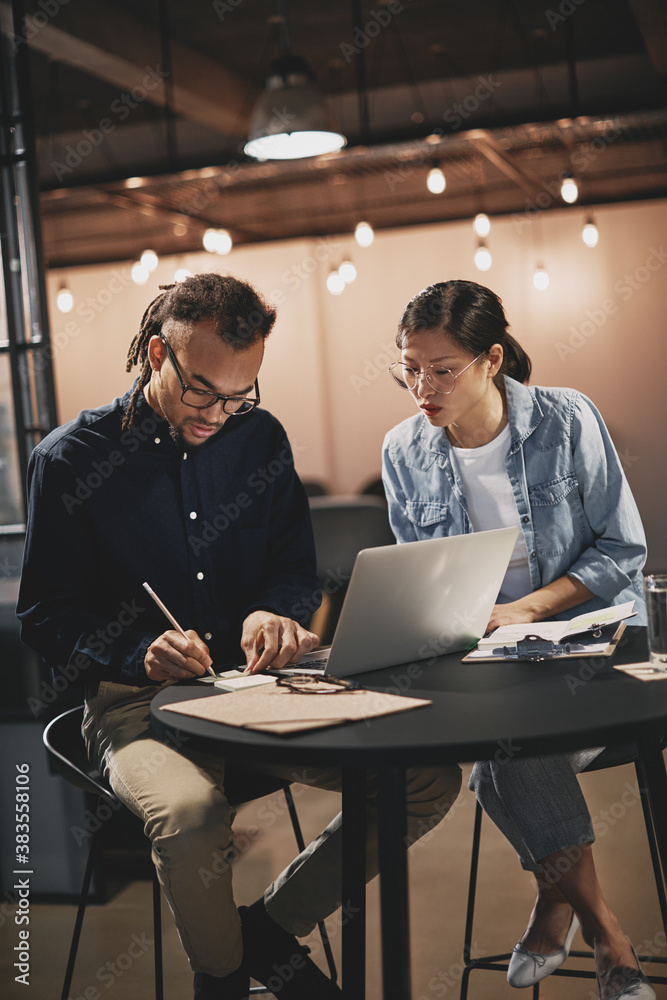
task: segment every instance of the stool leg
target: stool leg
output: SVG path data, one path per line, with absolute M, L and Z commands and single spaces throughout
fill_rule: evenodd
M 161 913 L 161 889 L 156 870 L 154 868 L 152 879 L 153 901 L 154 943 L 155 985 L 155 994 L 156 1000 L 163 1000 L 163 973 L 162 950 Z
M 299 852 L 302 852 L 305 848 L 305 844 L 291 790 L 288 786 L 283 789 Z M 323 920 L 317 923 L 328 967 L 331 980 L 336 983 L 337 977 L 337 972 L 327 930 Z
M 61 997 L 61 1000 L 68 1000 L 84 916 L 88 898 L 89 890 L 98 844 L 98 830 L 92 836 L 79 899 L 79 902 L 70 948 Z
M 663 928 L 667 934 L 667 900 L 661 870 L 660 860 L 657 846 L 652 815 L 646 787 L 646 780 L 641 758 L 635 759 L 635 765 L 648 842 L 653 869 L 656 888 L 659 900 Z
M 470 959 L 474 913 L 481 833 L 481 825 L 483 813 L 481 805 L 477 801 L 476 806 L 471 856 L 468 896 L 463 950 L 464 966 L 461 985 L 460 1000 L 466 1000 L 468 992 L 468 981 L 471 970 Z

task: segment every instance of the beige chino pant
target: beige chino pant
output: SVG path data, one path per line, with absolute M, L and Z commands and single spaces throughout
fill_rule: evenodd
M 191 748 L 186 740 L 179 745 L 157 739 L 151 731 L 150 702 L 161 687 L 134 687 L 105 681 L 87 691 L 83 730 L 91 761 L 106 777 L 118 798 L 141 819 L 152 846 L 152 858 L 193 971 L 223 977 L 238 968 L 243 957 L 240 922 L 232 891 L 232 870 L 223 858 L 233 845 L 232 823 L 236 814 L 224 795 L 224 759 Z M 264 896 L 268 912 L 285 930 L 300 937 L 310 932 L 317 922 L 341 906 L 342 826 L 340 812 L 320 835 L 269 886 Z M 445 816 L 460 790 L 461 774 L 458 764 L 439 768 L 406 771 L 408 843 L 416 841 Z M 340 790 L 342 782 L 339 769 L 252 765 L 256 770 L 329 790 Z M 378 874 L 376 780 L 370 775 L 367 785 L 367 880 Z

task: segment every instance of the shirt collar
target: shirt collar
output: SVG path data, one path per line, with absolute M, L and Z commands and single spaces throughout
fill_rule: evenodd
M 508 413 L 508 417 L 511 434 L 510 454 L 516 451 L 538 426 L 544 415 L 533 390 L 508 376 L 504 376 Z M 417 441 L 425 451 L 449 455 L 450 443 L 443 428 L 434 427 L 429 424 L 426 417 L 422 415 L 415 437 Z

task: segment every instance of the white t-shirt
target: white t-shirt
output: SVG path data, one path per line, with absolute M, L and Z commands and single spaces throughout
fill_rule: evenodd
M 520 523 L 518 511 L 505 465 L 505 461 L 511 439 L 510 429 L 508 424 L 499 435 L 485 445 L 474 448 L 452 447 L 452 455 L 463 483 L 469 513 L 474 530 L 478 531 L 510 526 L 518 526 L 520 530 L 498 598 L 498 603 L 506 603 L 517 599 L 531 592 L 528 554 Z

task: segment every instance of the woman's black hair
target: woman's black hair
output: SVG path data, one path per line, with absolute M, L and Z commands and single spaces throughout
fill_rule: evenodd
M 206 319 L 214 320 L 221 339 L 236 350 L 243 351 L 260 338 L 266 338 L 274 325 L 277 313 L 249 283 L 230 276 L 213 273 L 203 273 L 186 278 L 183 282 L 159 286 L 162 292 L 150 304 L 144 314 L 139 331 L 132 340 L 128 353 L 126 368 L 128 373 L 136 363 L 141 365 L 139 375 L 123 420 L 123 429 L 130 430 L 133 424 L 137 402 L 145 386 L 151 379 L 151 367 L 148 355 L 148 345 L 153 335 L 159 335 L 166 323 L 173 324 L 173 336 L 178 340 L 191 325 Z
M 404 349 L 410 334 L 427 331 L 435 331 L 447 335 L 462 349 L 473 356 L 487 353 L 494 343 L 501 344 L 504 352 L 503 363 L 496 377 L 499 382 L 504 374 L 522 383 L 529 382 L 532 366 L 529 356 L 507 330 L 508 324 L 500 298 L 491 290 L 472 281 L 452 280 L 430 285 L 415 296 L 407 305 L 401 318 L 396 339 L 398 349 Z

